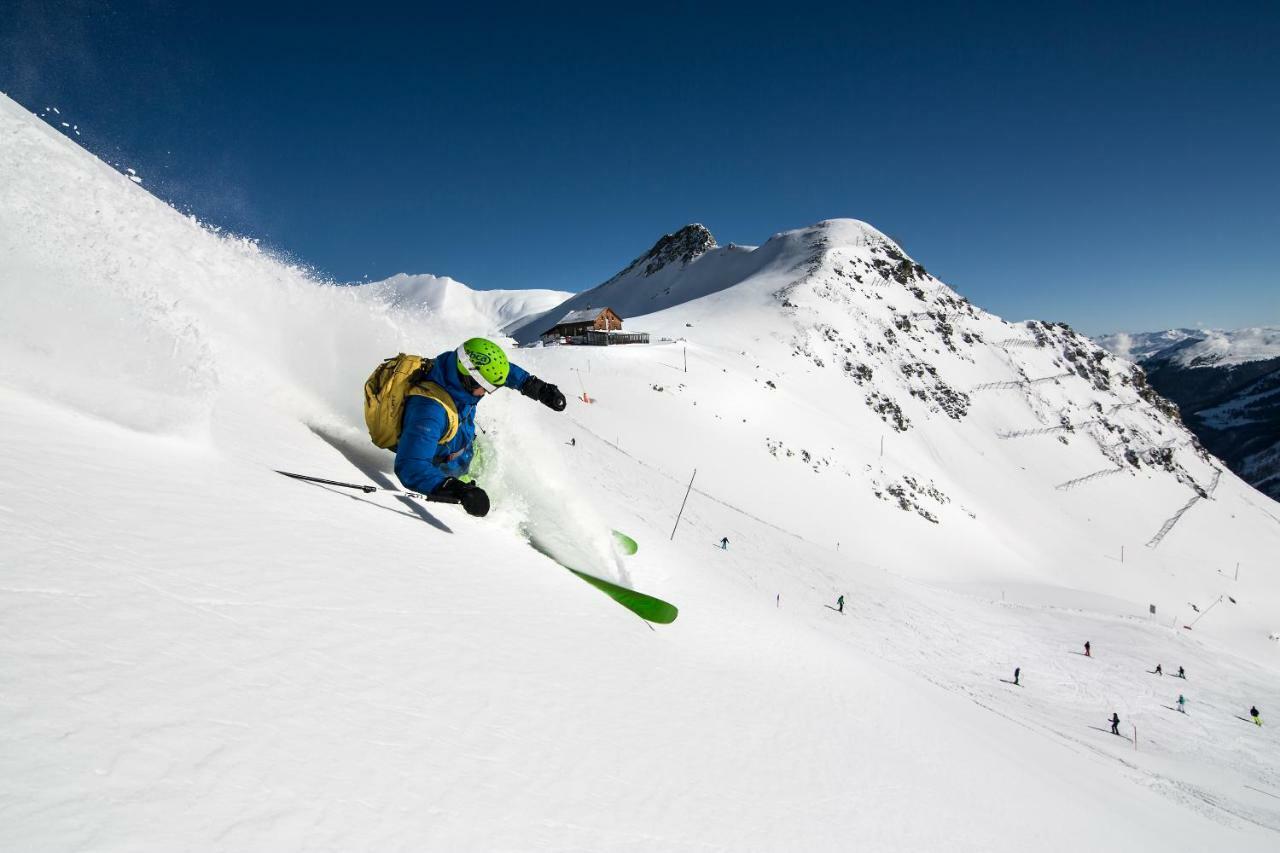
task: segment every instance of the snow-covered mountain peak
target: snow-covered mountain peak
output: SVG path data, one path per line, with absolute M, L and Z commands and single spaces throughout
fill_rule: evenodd
M 440 316 L 449 316 L 452 320 L 476 330 L 477 334 L 496 332 L 513 324 L 519 324 L 572 296 L 570 292 L 538 289 L 516 290 L 476 290 L 450 277 L 425 274 L 413 275 L 400 273 L 381 281 L 361 285 L 363 290 L 384 300 L 393 307 L 421 311 Z
M 625 276 L 634 273 L 646 277 L 651 276 L 668 266 L 676 263 L 685 266 L 708 251 L 717 247 L 716 239 L 706 227 L 698 223 L 694 223 L 685 226 L 673 233 L 662 236 L 649 251 L 635 260 L 614 278 Z
M 743 286 L 717 305 L 731 310 L 735 303 L 756 303 L 758 292 L 771 294 L 797 281 L 797 270 L 817 270 L 826 260 L 829 266 L 841 266 L 841 259 L 856 254 L 863 259 L 870 274 L 904 283 L 924 276 L 924 270 L 893 241 L 867 223 L 853 219 L 829 219 L 806 227 L 775 233 L 763 246 L 719 245 L 704 225 L 693 224 L 660 238 L 653 247 L 603 283 L 570 298 L 530 322 L 513 327 L 513 336 L 522 343 L 531 343 L 558 318 L 576 309 L 610 307 L 626 318 L 649 314 Z M 779 300 L 765 300 L 775 306 Z
M 821 235 L 826 242 L 833 247 L 840 246 L 851 248 L 875 247 L 880 248 L 890 248 L 899 253 L 905 254 L 895 242 L 882 232 L 867 222 L 852 218 L 834 218 L 821 221 L 803 231 Z

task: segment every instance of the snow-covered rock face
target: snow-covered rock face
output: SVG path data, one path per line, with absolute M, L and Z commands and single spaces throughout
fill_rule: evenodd
M 1098 338 L 1103 346 L 1140 363 L 1149 374 L 1152 386 L 1179 406 L 1188 425 L 1211 453 L 1225 461 L 1231 470 L 1269 496 L 1280 500 L 1280 327 L 1257 327 L 1232 331 L 1210 330 L 1176 330 L 1138 334 L 1118 333 Z
M 824 370 L 835 366 L 858 390 L 866 406 L 898 433 L 927 425 L 929 431 L 947 430 L 946 420 L 962 421 L 983 396 L 1002 395 L 1021 397 L 1031 418 L 996 430 L 1002 440 L 1051 435 L 1064 446 L 1078 440 L 1095 449 L 1101 463 L 1136 474 L 1145 467 L 1167 472 L 1199 494 L 1204 494 L 1212 473 L 1201 473 L 1210 460 L 1179 422 L 1177 409 L 1150 388 L 1141 369 L 1128 365 L 1064 324 L 1031 321 L 1013 326 L 977 308 L 934 277 L 887 238 L 866 226 L 826 222 L 809 234 L 805 273 L 775 293 L 794 321 L 793 354 Z
M 620 275 L 637 272 L 645 276 L 650 276 L 671 264 L 687 265 L 691 262 L 717 245 L 713 235 L 703 225 L 695 223 L 684 227 L 673 234 L 665 235 L 657 241 L 650 251 L 633 262 Z
M 868 416 L 893 433 L 921 432 L 924 443 L 940 441 L 962 425 L 981 401 L 1020 402 L 1026 412 L 992 429 L 1000 442 L 1045 435 L 1060 446 L 1076 445 L 1097 459 L 1080 477 L 1104 468 L 1136 475 L 1147 469 L 1169 474 L 1194 494 L 1205 494 L 1216 473 L 1211 460 L 1179 422 L 1177 409 L 1150 387 L 1142 370 L 1116 357 L 1065 325 L 1031 321 L 1013 326 L 977 308 L 936 278 L 881 232 L 858 220 L 839 219 L 777 234 L 760 247 L 707 250 L 687 263 L 671 264 L 652 277 L 638 275 L 650 253 L 601 286 L 571 299 L 609 305 L 609 294 L 633 309 L 667 305 L 661 312 L 626 318 L 627 328 L 695 339 L 735 350 L 749 349 L 777 369 L 797 361 L 813 391 L 835 404 L 852 427 L 866 429 Z M 866 488 L 888 501 L 903 487 L 925 497 L 925 503 L 896 499 L 897 504 L 932 522 L 942 522 L 948 490 L 934 484 L 956 479 L 944 464 L 887 478 L 870 478 Z M 771 455 L 791 455 L 786 443 L 776 435 L 765 439 Z M 947 511 L 961 519 L 966 515 L 954 505 Z M 806 463 L 816 454 L 800 449 Z M 696 245 L 713 244 L 708 233 Z

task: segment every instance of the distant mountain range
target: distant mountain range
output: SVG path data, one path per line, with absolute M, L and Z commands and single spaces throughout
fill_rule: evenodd
M 1147 333 L 1116 333 L 1096 338 L 1100 345 L 1143 366 L 1154 389 L 1177 404 L 1185 422 L 1209 451 L 1223 460 L 1234 472 L 1272 498 L 1280 499 L 1280 327 L 1256 327 L 1231 331 L 1179 329 Z

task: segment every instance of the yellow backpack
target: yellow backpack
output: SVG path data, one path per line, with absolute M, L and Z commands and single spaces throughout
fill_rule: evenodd
M 446 444 L 457 435 L 459 420 L 456 404 L 444 388 L 426 378 L 435 363 L 433 359 L 401 353 L 394 357 L 384 360 L 364 384 L 365 416 L 371 439 L 376 446 L 394 450 L 398 444 L 403 422 L 406 398 L 413 395 L 424 396 L 440 404 L 445 410 L 447 422 L 446 432 L 438 444 Z

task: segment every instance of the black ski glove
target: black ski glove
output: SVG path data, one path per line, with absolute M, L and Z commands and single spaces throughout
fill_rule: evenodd
M 520 392 L 525 396 L 538 401 L 557 412 L 564 411 L 566 407 L 566 399 L 557 386 L 543 381 L 534 376 L 530 375 L 521 387 Z
M 480 517 L 486 516 L 490 508 L 490 501 L 485 491 L 474 483 L 465 483 L 454 478 L 448 478 L 431 492 L 431 496 L 442 499 L 446 502 L 458 502 L 469 515 Z

